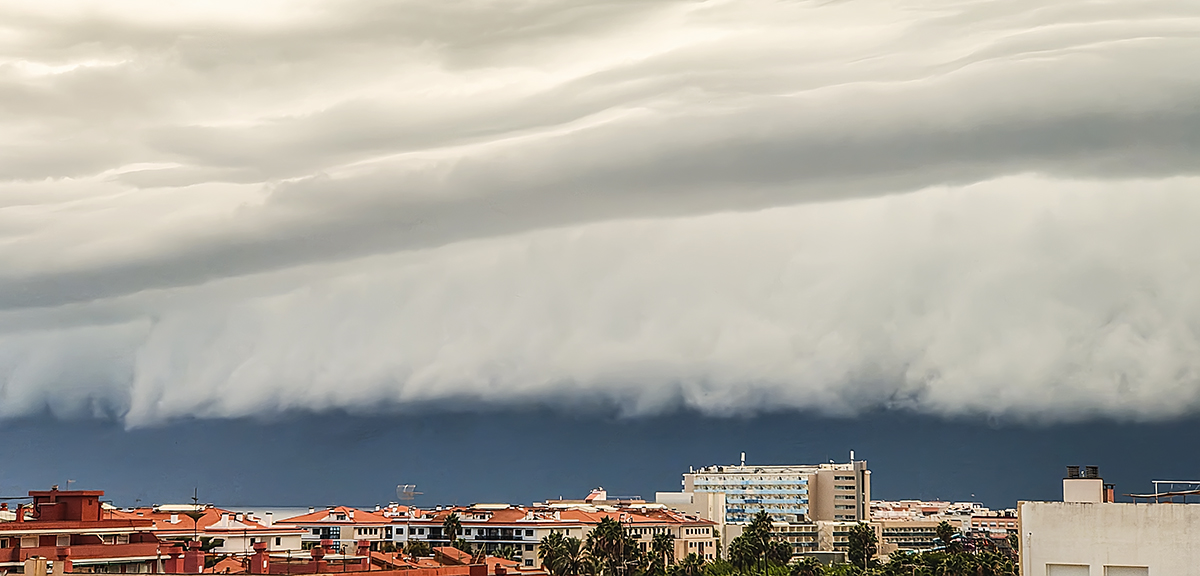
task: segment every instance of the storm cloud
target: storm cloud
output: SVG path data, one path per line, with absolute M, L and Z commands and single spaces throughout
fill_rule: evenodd
M 418 406 L 610 406 L 629 415 L 688 408 L 719 415 L 798 408 L 843 414 L 881 407 L 949 415 L 976 413 L 1052 421 L 1097 416 L 1140 419 L 1180 416 L 1200 407 L 1200 242 L 1200 106 L 1200 79 L 1187 64 L 1200 59 L 1200 6 L 1188 2 L 874 1 L 459 1 L 256 3 L 44 2 L 0 9 L 0 417 L 38 413 L 119 418 L 135 426 L 185 417 L 231 417 L 295 410 L 401 410 Z

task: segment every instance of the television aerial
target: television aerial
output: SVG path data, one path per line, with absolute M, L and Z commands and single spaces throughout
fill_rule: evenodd
M 396 491 L 397 497 L 400 503 L 406 506 L 412 506 L 417 496 L 423 493 L 418 491 L 417 492 L 415 484 L 401 484 L 397 486 Z

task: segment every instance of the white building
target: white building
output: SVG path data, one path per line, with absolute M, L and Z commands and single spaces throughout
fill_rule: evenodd
M 1102 482 L 1094 467 L 1080 477 L 1076 468 L 1064 481 L 1064 502 L 1019 502 L 1018 507 L 1018 522 L 1020 533 L 1021 575 L 1028 576 L 1179 576 L 1200 574 L 1200 504 L 1170 503 L 1112 503 L 1111 489 Z
M 766 511 L 777 522 L 829 521 L 868 521 L 870 517 L 870 472 L 865 461 L 808 465 L 745 465 L 744 453 L 741 464 L 729 466 L 709 466 L 683 474 L 683 493 L 658 493 L 656 498 L 660 503 L 680 505 L 687 499 L 697 509 L 687 511 L 704 514 L 698 507 L 710 508 L 720 502 L 706 495 L 713 493 L 724 495 L 723 510 L 714 510 L 712 520 L 728 524 L 747 524 L 759 511 Z
M 780 537 L 793 545 L 797 553 L 838 549 L 836 533 L 841 525 L 870 520 L 870 472 L 865 461 L 803 465 L 746 465 L 744 452 L 740 464 L 728 466 L 715 465 L 691 470 L 683 475 L 681 492 L 658 492 L 656 502 L 717 522 L 723 545 L 727 547 L 758 512 L 764 511 L 771 515 Z

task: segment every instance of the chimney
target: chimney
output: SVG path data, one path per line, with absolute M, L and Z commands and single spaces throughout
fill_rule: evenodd
M 235 521 L 241 522 L 244 520 L 245 516 L 243 513 L 237 513 L 235 517 Z
M 179 522 L 179 517 L 177 513 L 172 513 L 170 516 L 170 522 L 171 524 L 175 524 Z
M 273 525 L 273 512 L 268 511 L 264 515 L 264 525 L 269 527 Z
M 1080 466 L 1067 466 L 1067 473 L 1066 478 L 1071 479 L 1080 478 Z
M 310 506 L 309 509 L 309 513 L 314 513 L 315 511 L 315 507 Z
M 740 465 L 744 467 L 746 458 L 746 454 L 743 450 L 743 452 L 741 452 L 741 463 Z
M 223 524 L 227 524 L 229 523 L 230 515 L 227 513 L 222 513 L 221 518 L 221 523 Z
M 1084 478 L 1099 478 L 1098 467 L 1096 466 L 1085 466 Z

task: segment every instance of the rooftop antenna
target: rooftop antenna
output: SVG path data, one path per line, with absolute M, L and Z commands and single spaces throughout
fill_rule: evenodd
M 415 501 L 417 495 L 424 494 L 416 490 L 416 484 L 401 484 L 397 486 L 396 491 L 397 497 L 401 504 L 403 504 L 411 508 Z
M 193 542 L 198 539 L 198 520 L 205 515 L 200 509 L 198 502 L 198 487 L 194 487 L 194 492 L 192 500 L 193 509 L 185 514 L 193 520 L 194 526 Z

